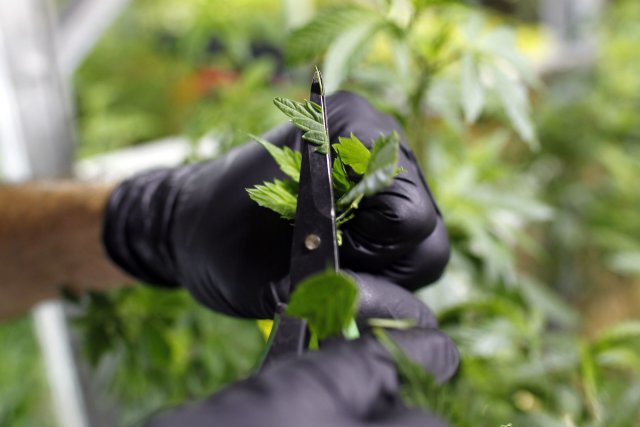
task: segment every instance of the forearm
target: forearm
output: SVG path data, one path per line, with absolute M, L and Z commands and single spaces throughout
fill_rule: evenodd
M 112 189 L 112 185 L 54 181 L 12 186 L 0 186 L 0 319 L 22 313 L 41 300 L 56 296 L 62 286 L 78 291 L 107 289 L 134 281 L 116 268 L 107 258 L 102 247 L 100 237 L 104 207 Z

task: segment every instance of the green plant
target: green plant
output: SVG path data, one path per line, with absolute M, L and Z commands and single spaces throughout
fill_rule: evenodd
M 336 222 L 338 227 L 353 217 L 353 212 L 365 196 L 371 196 L 390 185 L 393 178 L 401 170 L 397 167 L 399 146 L 399 136 L 394 132 L 386 136 L 382 135 L 374 141 L 371 152 L 353 133 L 349 138 L 340 137 L 339 142 L 331 145 L 328 136 L 327 125 L 324 121 L 325 114 L 321 106 L 310 101 L 298 102 L 282 98 L 275 98 L 274 103 L 298 127 L 303 131 L 302 138 L 316 147 L 315 152 L 328 155 L 330 147 L 337 153 L 332 165 L 332 178 L 337 217 Z M 255 135 L 252 137 L 266 149 L 289 179 L 285 180 L 278 179 L 247 189 L 250 198 L 261 206 L 271 209 L 285 219 L 291 220 L 295 218 L 301 163 L 301 153 L 294 151 L 287 147 L 280 148 Z M 358 182 L 353 182 L 349 176 L 347 168 L 359 177 Z
M 14 427 L 29 427 L 35 424 L 45 427 L 53 427 L 51 408 L 47 401 L 48 395 L 42 362 L 38 354 L 39 349 L 33 331 L 33 326 L 29 318 L 24 318 L 0 324 L 0 342 L 4 343 L 0 349 L 0 378 L 3 385 L 0 389 L 0 425 Z

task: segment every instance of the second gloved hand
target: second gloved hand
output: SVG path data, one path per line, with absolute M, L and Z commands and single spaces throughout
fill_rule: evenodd
M 122 183 L 112 194 L 105 218 L 104 241 L 108 252 L 114 261 L 131 274 L 147 282 L 163 286 L 184 286 L 202 303 L 217 311 L 238 316 L 258 318 L 272 317 L 277 302 L 270 286 L 284 284 L 289 267 L 292 225 L 273 212 L 257 205 L 248 196 L 245 189 L 284 176 L 266 151 L 255 142 L 231 151 L 214 161 L 172 169 L 158 170 L 139 175 Z M 331 142 L 352 133 L 369 146 L 379 135 L 397 131 L 402 138 L 399 164 L 405 171 L 396 177 L 388 189 L 362 201 L 354 219 L 344 226 L 344 243 L 340 250 L 341 267 L 360 273 L 374 274 L 411 290 L 424 286 L 439 277 L 448 259 L 449 245 L 442 220 L 419 167 L 402 136 L 401 129 L 394 119 L 376 110 L 361 97 L 343 92 L 327 98 L 328 118 Z M 277 145 L 300 149 L 300 131 L 291 125 L 284 125 L 263 136 Z
M 372 317 L 413 318 L 417 326 L 411 330 L 387 332 L 397 345 L 415 362 L 429 372 L 438 383 L 447 382 L 454 374 L 459 364 L 459 353 L 449 337 L 437 328 L 437 322 L 429 309 L 409 292 L 382 278 L 358 273 L 355 278 L 360 290 L 358 322 L 363 335 L 356 341 L 333 340 L 321 346 L 320 350 L 307 352 L 302 356 L 278 360 L 253 377 L 232 385 L 201 402 L 181 407 L 155 419 L 147 427 L 207 426 L 319 427 L 331 426 L 348 427 L 381 426 L 408 427 L 447 427 L 437 415 L 405 407 L 399 399 L 401 381 L 393 358 L 368 329 L 366 319 Z

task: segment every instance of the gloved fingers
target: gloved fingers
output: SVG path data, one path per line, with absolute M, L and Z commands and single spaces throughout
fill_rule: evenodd
M 284 413 L 267 410 L 263 413 L 257 413 L 250 400 L 246 402 L 246 407 L 238 409 L 240 405 L 235 405 L 228 407 L 221 407 L 213 397 L 208 400 L 175 408 L 158 416 L 143 426 L 146 427 L 245 427 L 251 425 L 258 425 L 262 427 L 325 427 L 329 426 L 348 427 L 451 427 L 434 414 L 396 404 L 390 408 L 386 404 L 384 411 L 371 419 L 360 419 L 351 417 L 340 412 L 331 413 L 303 412 L 303 408 L 290 407 L 288 413 Z M 233 413 L 238 410 L 237 414 Z
M 345 244 L 341 251 L 349 256 L 355 262 L 362 262 L 371 255 L 384 259 L 400 256 L 432 232 L 436 225 L 438 212 L 416 160 L 405 141 L 400 125 L 390 116 L 376 110 L 364 99 L 354 94 L 346 92 L 338 92 L 327 99 L 330 136 L 332 142 L 337 142 L 339 136 L 348 137 L 352 133 L 370 147 L 375 139 L 382 135 L 387 135 L 394 131 L 400 135 L 401 143 L 398 164 L 404 171 L 397 176 L 389 188 L 362 201 L 356 216 L 344 226 Z M 354 264 L 347 267 L 358 269 Z
M 435 281 L 441 276 L 448 261 L 450 253 L 448 235 L 442 218 L 438 217 L 435 228 L 432 233 L 401 254 L 393 254 L 381 255 L 382 252 L 388 250 L 384 245 L 376 245 L 371 242 L 367 244 L 360 244 L 361 240 L 353 238 L 353 234 L 345 232 L 343 236 L 343 244 L 340 248 L 341 266 L 356 271 L 364 271 L 385 277 L 401 287 L 411 290 L 415 290 Z
M 362 199 L 356 216 L 344 226 L 345 234 L 350 234 L 368 250 L 382 255 L 402 253 L 405 248 L 410 247 L 431 233 L 435 226 L 438 215 L 436 208 L 418 176 L 419 172 L 417 165 L 406 163 L 401 167 L 405 170 L 395 177 L 391 185 L 384 190 L 370 197 Z
M 402 287 L 411 291 L 419 289 L 435 281 L 442 275 L 450 257 L 450 248 L 448 236 L 445 225 L 441 217 L 438 217 L 437 225 L 433 232 L 419 243 L 410 251 L 403 256 L 391 263 L 383 267 L 380 274 Z
M 262 393 L 281 396 L 280 402 L 288 407 L 306 408 L 317 413 L 341 413 L 355 419 L 366 419 L 381 406 L 396 398 L 399 387 L 399 380 L 393 358 L 374 336 L 368 334 L 357 340 L 348 342 L 342 341 L 332 342 L 322 347 L 320 351 L 307 353 L 303 358 L 283 360 L 269 367 L 255 379 L 256 383 L 251 386 L 252 396 Z M 404 331 L 389 331 L 389 335 L 405 352 L 410 358 L 430 372 L 439 383 L 449 379 L 456 371 L 459 359 L 457 349 L 449 337 L 439 330 L 418 328 Z
M 266 150 L 255 143 L 240 147 L 213 161 L 200 164 L 184 178 L 175 206 L 170 236 L 173 248 L 172 253 L 178 267 L 178 280 L 198 301 L 215 310 L 229 315 L 258 318 L 265 318 L 273 315 L 273 307 L 266 305 L 262 293 L 267 283 L 285 276 L 289 267 L 289 254 L 293 227 L 273 212 L 258 205 L 249 197 L 245 189 L 283 175 Z M 292 138 L 289 125 L 273 129 L 269 134 L 274 138 Z
M 371 334 L 354 341 L 335 341 L 316 352 L 307 353 L 303 357 L 284 360 L 271 366 L 258 375 L 231 386 L 203 402 L 189 406 L 152 422 L 148 427 L 163 427 L 188 425 L 192 427 L 209 426 L 223 426 L 228 427 L 258 425 L 266 427 L 321 426 L 327 425 L 360 426 L 373 417 L 383 420 L 381 425 L 393 425 L 390 416 L 385 416 L 385 411 L 393 408 L 392 404 L 396 399 L 399 386 L 399 381 L 393 358 Z M 390 335 L 406 354 L 433 374 L 436 380 L 443 381 L 451 377 L 458 364 L 458 354 L 454 344 L 443 332 L 433 329 L 414 329 L 406 331 L 390 331 Z M 420 418 L 412 411 L 396 412 L 400 418 L 414 423 Z
M 386 278 L 369 274 L 344 270 L 354 278 L 359 288 L 358 312 L 356 320 L 360 331 L 370 329 L 368 319 L 374 318 L 397 319 L 414 319 L 417 327 L 426 328 L 437 328 L 437 321 L 430 309 L 410 292 L 390 282 Z
M 394 360 L 384 347 L 371 335 L 366 335 L 357 340 L 349 342 L 344 341 L 332 342 L 317 352 L 309 353 L 299 359 L 284 361 L 261 373 L 260 390 L 271 389 L 275 395 L 285 395 L 280 402 L 288 407 L 307 408 L 321 414 L 343 414 L 345 419 L 366 419 L 396 398 L 399 386 L 399 381 Z M 414 329 L 405 331 L 389 331 L 391 336 L 407 355 L 433 374 L 436 381 L 445 381 L 454 373 L 458 363 L 458 354 L 455 346 L 448 336 L 435 329 Z
M 459 361 L 459 354 L 457 348 L 449 336 L 437 329 L 425 328 L 426 329 L 415 328 L 410 330 L 400 331 L 391 330 L 387 332 L 396 344 L 404 351 L 406 355 L 416 363 L 432 374 L 436 382 L 443 383 L 451 379 L 458 369 Z

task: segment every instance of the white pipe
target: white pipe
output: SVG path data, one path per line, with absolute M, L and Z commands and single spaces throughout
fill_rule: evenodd
M 58 424 L 62 427 L 90 427 L 82 390 L 77 371 L 70 343 L 71 339 L 68 333 L 65 312 L 62 302 L 58 301 L 48 301 L 38 304 L 33 311 L 33 319 L 34 327 L 41 349 L 48 381 L 52 388 L 52 395 L 53 407 Z
M 114 21 L 130 0 L 83 0 L 76 5 L 60 25 L 58 31 L 59 50 L 58 55 L 61 70 L 64 76 L 70 77 L 90 52 L 110 24 Z
M 7 63 L 8 59 L 2 27 L 0 25 L 0 170 L 5 181 L 16 182 L 23 181 L 29 178 L 31 171 L 27 152 L 24 148 L 25 144 L 21 121 L 16 107 L 17 105 L 16 95 L 12 83 L 10 71 Z

